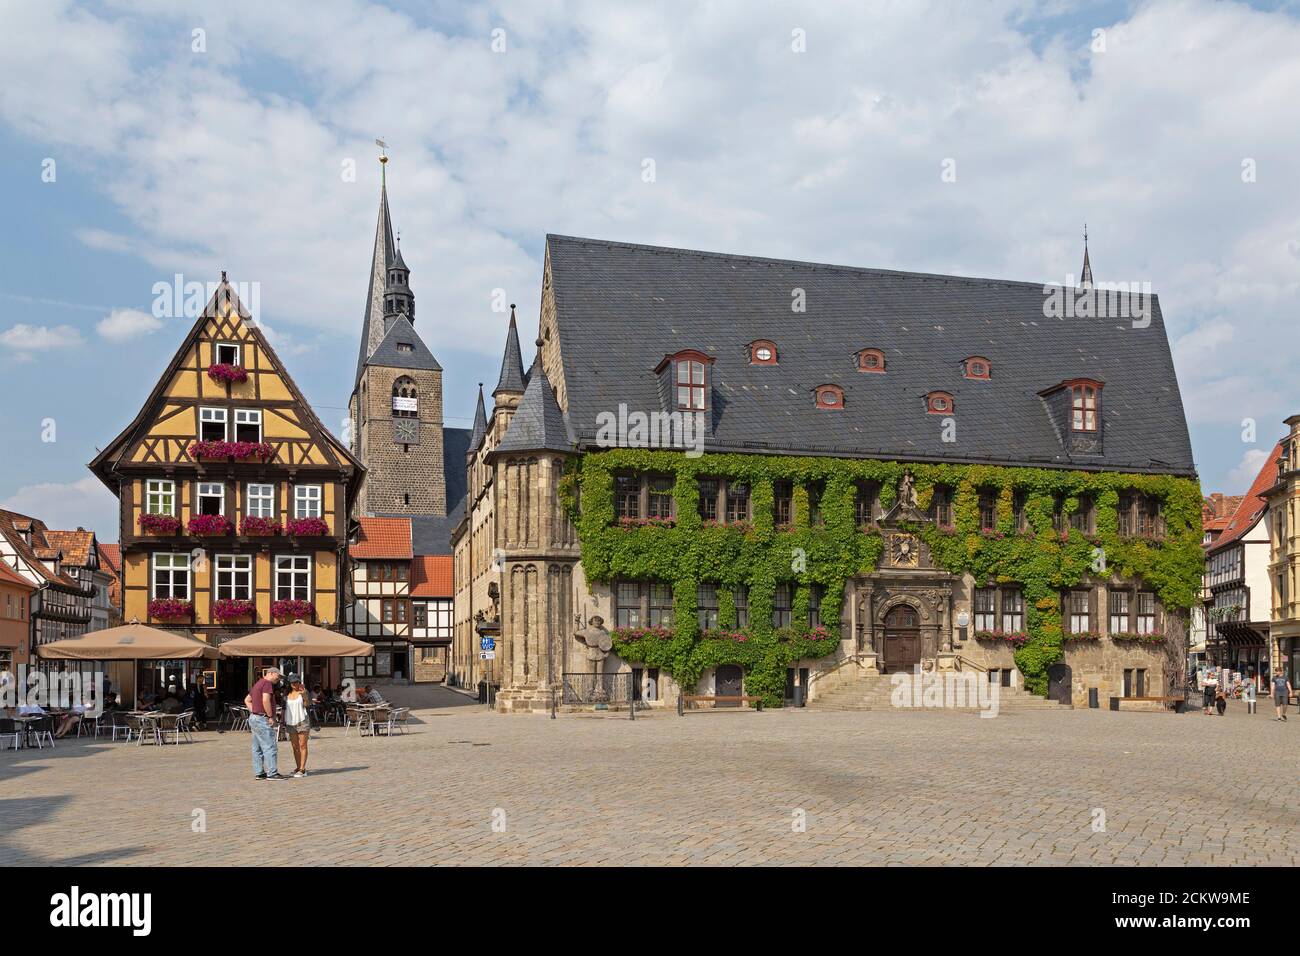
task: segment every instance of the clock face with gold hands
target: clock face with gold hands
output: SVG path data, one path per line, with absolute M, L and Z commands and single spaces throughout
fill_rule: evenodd
M 919 548 L 917 540 L 914 536 L 905 534 L 893 534 L 890 540 L 890 549 L 891 563 L 896 566 L 917 567 L 919 554 Z

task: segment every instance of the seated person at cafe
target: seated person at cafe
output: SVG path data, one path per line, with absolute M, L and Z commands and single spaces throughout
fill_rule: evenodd
M 72 708 L 60 719 L 54 737 L 59 738 L 64 737 L 78 725 L 88 711 L 93 711 L 93 701 L 88 699 L 81 702 L 73 704 Z
M 158 705 L 158 709 L 165 713 L 171 714 L 180 712 L 182 708 L 182 704 L 178 696 L 175 686 L 168 687 L 167 693 L 162 702 Z
M 374 704 L 382 704 L 385 702 L 378 690 L 368 684 L 363 687 L 363 693 L 360 697 L 361 703 Z

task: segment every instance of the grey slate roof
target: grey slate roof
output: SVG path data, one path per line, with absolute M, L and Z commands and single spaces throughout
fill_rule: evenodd
M 394 319 L 385 337 L 364 364 L 403 369 L 440 370 L 441 366 L 421 339 L 405 316 L 399 316 Z M 399 350 L 399 345 L 411 347 L 409 351 Z
M 582 447 L 594 448 L 598 413 L 662 408 L 655 367 L 665 355 L 693 347 L 711 356 L 712 434 L 705 442 L 709 450 L 818 454 L 925 461 L 938 460 L 1189 474 L 1195 473 L 1183 407 L 1158 300 L 1149 298 L 1150 326 L 1134 329 L 1131 319 L 1045 318 L 1042 284 L 900 272 L 701 252 L 550 235 L 547 244 L 565 380 L 568 419 Z M 1075 376 L 1102 380 L 1103 455 L 1068 455 L 1038 392 Z M 956 442 L 943 442 L 942 415 L 927 414 L 924 395 L 935 389 L 954 394 Z M 776 341 L 780 363 L 774 366 L 750 366 L 747 345 L 760 338 Z M 881 348 L 887 357 L 885 374 L 858 373 L 854 356 L 862 348 Z M 816 409 L 813 389 L 827 382 L 844 388 L 843 410 Z M 961 362 L 975 354 L 991 360 L 991 380 L 964 379 Z M 806 313 L 792 313 L 793 289 L 805 290 Z
M 494 397 L 500 392 L 523 392 L 525 388 L 525 379 L 523 374 L 521 353 L 514 310 L 512 306 L 506 344 L 498 383 L 492 393 Z
M 572 451 L 574 446 L 572 434 L 552 388 L 541 366 L 540 349 L 529 374 L 528 384 L 503 438 L 493 453 L 524 451 Z
M 477 451 L 486 436 L 486 415 L 482 384 L 479 383 L 476 412 L 468 447 L 467 454 Z
M 467 488 L 467 474 L 466 459 L 469 449 L 472 433 L 469 429 L 443 427 L 443 463 L 447 509 L 449 514 L 457 504 L 463 504 Z
M 381 188 L 381 199 L 372 258 L 371 269 L 354 383 L 354 388 L 359 384 L 367 359 L 383 328 L 384 298 L 387 282 L 387 271 L 392 259 L 395 244 L 385 184 Z

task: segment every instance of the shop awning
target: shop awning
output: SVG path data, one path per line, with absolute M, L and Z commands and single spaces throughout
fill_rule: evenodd
M 105 660 L 153 660 L 215 658 L 219 656 L 217 648 L 184 633 L 164 630 L 133 622 L 129 624 L 89 633 L 81 637 L 56 641 L 36 646 L 37 657 L 44 659 Z
M 374 647 L 368 643 L 338 632 L 299 621 L 290 624 L 259 631 L 226 641 L 220 645 L 220 653 L 225 656 L 240 657 L 366 657 L 374 655 Z

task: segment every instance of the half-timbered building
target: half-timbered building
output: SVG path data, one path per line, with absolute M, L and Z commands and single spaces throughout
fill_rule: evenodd
M 213 643 L 299 618 L 327 627 L 341 626 L 342 565 L 345 560 L 349 509 L 363 470 L 347 448 L 324 427 L 224 275 L 220 284 L 133 421 L 91 462 L 90 468 L 119 499 L 123 618 L 184 629 Z M 243 696 L 249 664 L 223 661 L 216 689 L 218 696 Z M 338 677 L 319 661 L 307 678 L 331 683 Z

